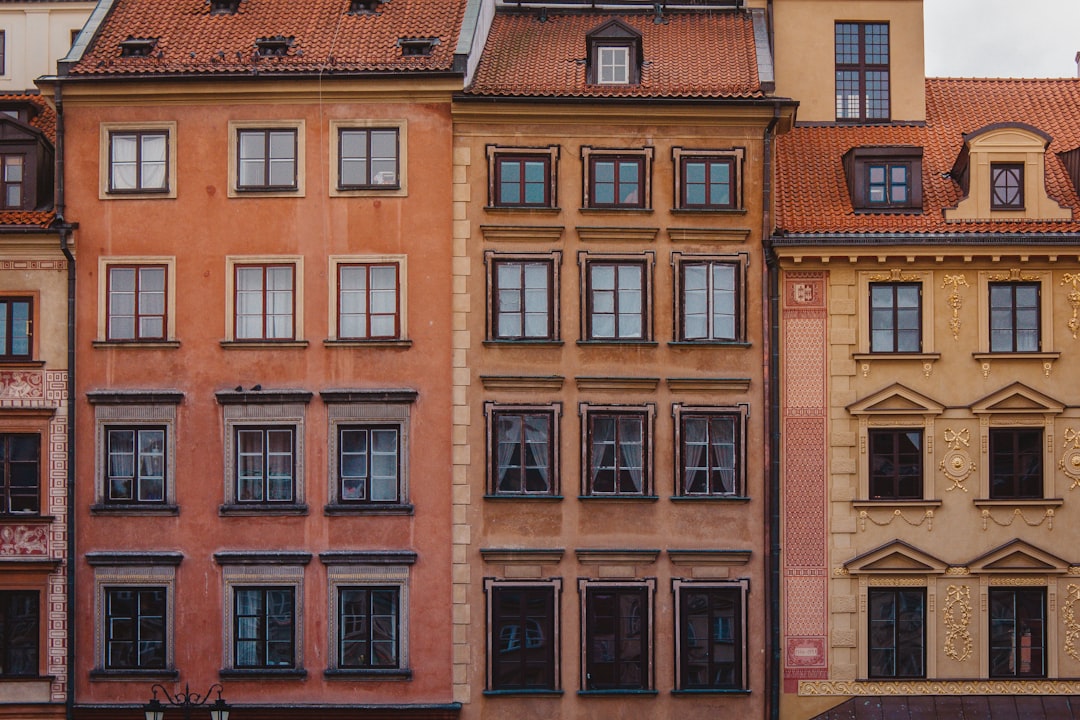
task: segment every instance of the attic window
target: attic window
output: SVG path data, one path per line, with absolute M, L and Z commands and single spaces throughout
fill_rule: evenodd
M 137 38 L 130 36 L 125 40 L 120 42 L 121 57 L 148 57 L 156 46 L 158 41 L 158 38 Z
M 386 0 L 350 0 L 350 4 L 348 14 L 360 15 L 367 14 L 376 14 L 378 7 Z
M 400 38 L 397 43 L 401 49 L 402 57 L 415 57 L 430 56 L 435 46 L 439 44 L 438 38 Z
M 635 85 L 640 83 L 641 79 L 640 75 L 643 62 L 642 39 L 640 33 L 622 21 L 614 19 L 599 26 L 586 36 L 587 46 L 587 80 L 590 84 L 605 85 Z
M 842 157 L 852 205 L 856 211 L 886 212 L 920 210 L 922 206 L 921 172 L 922 148 L 913 146 L 865 146 L 851 149 Z
M 210 15 L 230 15 L 237 14 L 239 9 L 240 0 L 210 0 Z
M 289 49 L 293 44 L 294 37 L 277 36 L 259 38 L 255 41 L 258 56 L 263 57 L 284 57 L 288 55 Z

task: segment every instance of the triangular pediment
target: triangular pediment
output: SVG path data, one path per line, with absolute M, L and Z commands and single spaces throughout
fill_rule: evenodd
M 1063 574 L 1068 571 L 1069 563 L 1056 556 L 1020 539 L 1015 539 L 969 562 L 968 567 L 972 574 Z
M 971 407 L 971 411 L 976 414 L 1010 413 L 1053 414 L 1060 414 L 1064 409 L 1064 404 L 1019 382 L 1016 382 L 993 393 L 974 403 Z
M 5 143 L 35 143 L 44 138 L 43 133 L 36 128 L 6 114 L 0 113 L 0 142 Z
M 866 574 L 917 575 L 944 574 L 948 566 L 944 561 L 903 541 L 897 540 L 849 560 L 844 566 L 851 575 Z
M 940 415 L 944 410 L 944 405 L 899 383 L 895 383 L 851 405 L 846 409 L 853 415 L 898 414 Z
M 601 39 L 640 39 L 642 34 L 626 23 L 616 18 L 613 18 L 596 27 L 587 34 L 588 40 Z

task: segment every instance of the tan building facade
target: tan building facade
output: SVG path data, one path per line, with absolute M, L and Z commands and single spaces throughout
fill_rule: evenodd
M 66 55 L 97 3 L 84 0 L 21 0 L 17 2 L 0 4 L 0 92 L 24 91 L 35 87 L 34 81 L 38 77 L 55 73 L 57 61 Z

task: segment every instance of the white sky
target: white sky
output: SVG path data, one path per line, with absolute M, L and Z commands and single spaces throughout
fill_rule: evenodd
M 924 0 L 926 73 L 932 77 L 1077 77 L 1076 55 L 1080 48 L 1080 0 Z M 966 32 L 957 29 L 970 27 Z

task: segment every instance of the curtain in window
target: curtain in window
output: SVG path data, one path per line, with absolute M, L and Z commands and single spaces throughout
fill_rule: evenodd
M 599 481 L 602 471 L 606 472 L 609 481 L 612 468 L 603 466 L 604 457 L 613 445 L 615 440 L 615 421 L 611 418 L 594 418 L 591 424 L 592 429 L 590 467 L 591 471 L 590 483 L 592 491 L 610 492 L 614 490 L 613 483 L 606 483 L 602 486 Z
M 642 423 L 641 418 L 622 418 L 619 423 L 619 445 L 621 470 L 620 479 L 628 472 L 632 487 L 623 487 L 621 481 L 619 490 L 639 493 L 643 491 L 643 456 Z
M 684 473 L 684 485 L 683 492 L 689 494 L 699 494 L 707 491 L 701 479 L 703 472 L 707 470 L 704 465 L 705 453 L 707 446 L 706 423 L 702 418 L 685 419 L 683 429 Z
M 734 429 L 732 420 L 727 418 L 717 418 L 711 424 L 711 445 L 715 463 L 715 469 L 719 482 L 717 487 L 712 488 L 713 492 L 724 494 L 735 494 L 735 484 Z
M 497 459 L 496 457 L 497 491 L 504 492 L 517 492 L 522 489 L 517 481 L 519 476 L 514 472 L 520 469 L 519 465 L 511 463 L 516 452 L 520 448 L 521 426 L 521 417 L 514 415 L 499 415 L 496 424 Z
M 538 473 L 543 483 L 542 487 L 526 487 L 526 490 L 547 491 L 550 487 L 550 480 L 549 424 L 547 416 L 532 415 L 525 417 L 525 440 L 527 448 L 526 458 L 531 457 L 536 462 L 533 468 Z M 532 473 L 526 472 L 527 481 Z

